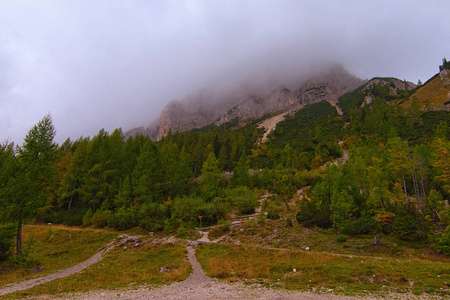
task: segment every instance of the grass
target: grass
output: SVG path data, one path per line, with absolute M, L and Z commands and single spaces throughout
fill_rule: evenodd
M 28 225 L 23 228 L 23 248 L 26 252 L 29 244 L 29 250 L 28 259 L 32 265 L 31 270 L 39 268 L 42 272 L 34 273 L 25 267 L 19 267 L 15 264 L 12 256 L 8 261 L 0 262 L 0 266 L 3 271 L 0 277 L 0 287 L 11 282 L 17 282 L 55 272 L 61 269 L 67 268 L 83 261 L 90 257 L 103 245 L 115 238 L 118 234 L 117 232 L 95 229 L 70 227 L 55 225 L 50 226 L 46 225 Z
M 439 75 L 438 75 L 419 88 L 416 93 L 415 93 L 406 101 L 402 103 L 402 107 L 405 108 L 409 107 L 411 105 L 412 101 L 416 100 L 422 108 L 427 106 L 438 107 L 443 106 L 445 102 L 449 100 L 448 98 L 449 88 L 442 85 L 442 81 Z
M 426 293 L 444 295 L 448 295 L 450 279 L 450 263 L 437 262 L 415 259 L 410 260 L 343 255 L 321 252 L 286 249 L 270 249 L 261 247 L 212 244 L 201 244 L 197 252 L 197 257 L 208 276 L 226 279 L 230 281 L 241 280 L 251 283 L 255 281 L 270 286 L 276 286 L 288 289 L 305 291 L 332 290 L 336 293 L 349 294 L 365 294 L 369 292 L 412 292 L 416 294 Z
M 12 298 L 23 297 L 27 297 L 45 294 L 53 294 L 77 292 L 85 292 L 90 290 L 103 289 L 109 289 L 125 287 L 135 284 L 140 286 L 145 285 L 155 285 L 166 284 L 186 279 L 191 271 L 191 267 L 186 258 L 186 253 L 185 246 L 179 243 L 173 244 L 153 243 L 151 237 L 147 237 L 140 242 L 140 246 L 136 247 L 132 244 L 121 247 L 116 247 L 105 255 L 103 259 L 98 263 L 87 268 L 80 273 L 44 284 L 25 291 L 15 293 L 10 295 Z

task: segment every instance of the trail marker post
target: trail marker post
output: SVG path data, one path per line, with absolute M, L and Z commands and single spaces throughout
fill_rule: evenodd
M 202 229 L 202 216 L 199 216 L 200 226 Z

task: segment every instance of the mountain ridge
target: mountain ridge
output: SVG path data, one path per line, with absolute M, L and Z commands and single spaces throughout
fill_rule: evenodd
M 180 101 L 176 100 L 170 101 L 161 112 L 160 117 L 147 127 L 142 126 L 130 129 L 125 133 L 125 137 L 133 136 L 142 134 L 148 136 L 153 140 L 159 140 L 170 132 L 182 132 L 203 127 L 211 124 L 220 125 L 238 119 L 240 124 L 245 124 L 249 120 L 253 120 L 268 114 L 282 114 L 295 112 L 310 104 L 317 103 L 323 100 L 327 101 L 342 113 L 339 103 L 340 97 L 359 88 L 364 89 L 365 93 L 364 101 L 358 105 L 369 104 L 375 96 L 371 91 L 380 86 L 386 86 L 385 92 L 394 97 L 400 91 L 410 91 L 418 87 L 413 83 L 391 77 L 375 77 L 369 80 L 363 80 L 349 73 L 342 65 L 337 64 L 316 74 L 303 83 L 300 87 L 292 90 L 282 84 L 268 91 L 262 91 L 232 92 L 226 96 L 216 97 L 212 91 L 202 90 L 187 96 Z

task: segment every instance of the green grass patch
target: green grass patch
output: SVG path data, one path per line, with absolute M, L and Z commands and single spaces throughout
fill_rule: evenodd
M 414 259 L 413 260 L 340 255 L 322 252 L 281 249 L 271 249 L 259 247 L 230 245 L 202 244 L 197 251 L 197 257 L 208 276 L 225 279 L 232 281 L 238 279 L 248 282 L 263 281 L 270 285 L 282 287 L 288 289 L 306 291 L 316 291 L 324 288 L 331 289 L 336 293 L 349 294 L 364 294 L 369 291 L 380 292 L 412 292 L 416 294 L 426 293 L 442 295 L 448 295 L 449 291 L 448 282 L 450 282 L 450 263 L 438 262 Z
M 28 225 L 23 228 L 23 247 L 25 251 L 29 251 L 28 260 L 31 264 L 31 268 L 20 267 L 13 263 L 13 255 L 6 261 L 0 263 L 0 267 L 2 271 L 0 278 L 0 287 L 9 283 L 21 281 L 35 277 L 39 277 L 77 264 L 89 258 L 102 246 L 113 239 L 118 235 L 116 232 L 104 230 L 85 228 L 70 227 L 54 225 L 50 226 L 46 225 Z M 34 272 L 39 269 L 43 271 L 39 272 Z
M 128 286 L 132 284 L 141 285 L 154 285 L 167 284 L 185 279 L 190 275 L 191 267 L 186 257 L 186 253 L 185 246 L 179 243 L 173 244 L 153 243 L 151 237 L 147 237 L 140 242 L 138 247 L 134 247 L 132 244 L 115 248 L 107 253 L 100 262 L 87 268 L 80 273 L 64 278 L 56 280 L 40 286 L 24 291 L 11 294 L 12 297 L 27 297 L 45 294 L 53 294 L 79 292 L 85 292 L 90 290 L 103 289 L 119 288 Z

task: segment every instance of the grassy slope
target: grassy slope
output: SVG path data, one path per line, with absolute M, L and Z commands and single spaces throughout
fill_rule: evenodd
M 403 108 L 407 108 L 411 105 L 412 101 L 416 100 L 421 107 L 425 107 L 429 106 L 434 107 L 438 107 L 443 106 L 445 102 L 449 101 L 448 97 L 450 90 L 449 86 L 446 87 L 442 85 L 441 77 L 438 75 L 432 78 L 417 90 L 414 94 L 409 97 L 409 99 L 401 104 Z

